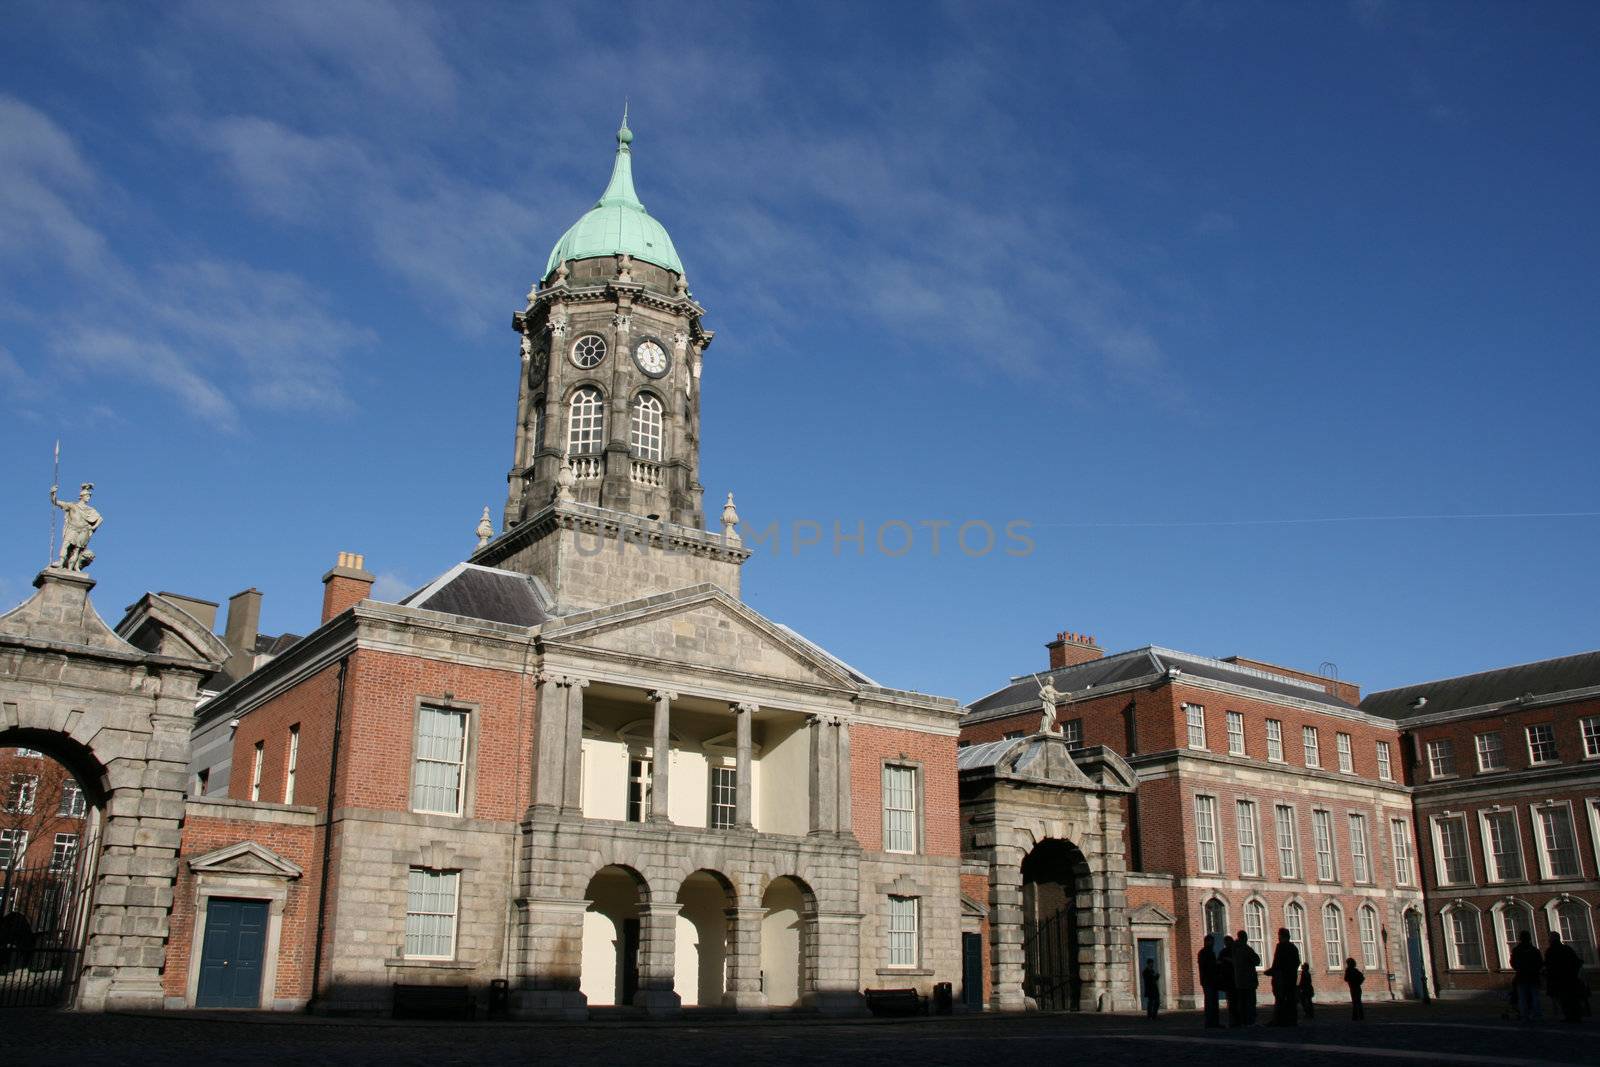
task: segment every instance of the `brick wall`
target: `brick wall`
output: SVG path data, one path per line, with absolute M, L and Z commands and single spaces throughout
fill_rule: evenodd
M 234 800 L 250 800 L 255 746 L 261 743 L 263 759 L 259 800 L 265 803 L 283 803 L 291 726 L 299 725 L 300 735 L 294 803 L 322 806 L 326 800 L 334 715 L 338 693 L 338 664 L 332 664 L 246 714 L 234 732 L 232 764 L 228 794 Z
M 960 876 L 960 883 L 963 896 L 987 909 L 989 905 L 989 880 L 986 874 L 974 872 L 970 873 L 964 871 Z M 987 1005 L 991 1002 L 992 981 L 990 931 L 987 914 L 979 924 L 979 932 L 981 939 L 981 947 L 983 986 L 983 1003 Z M 959 1000 L 961 993 L 958 989 L 956 994 Z
M 851 727 L 852 818 L 854 833 L 864 850 L 882 850 L 883 799 L 882 794 L 882 767 L 885 761 L 905 760 L 922 766 L 923 852 L 928 855 L 955 857 L 960 854 L 957 782 L 955 768 L 956 738 L 868 724 L 856 724 Z
M 1527 770 L 1531 766 L 1526 731 L 1532 725 L 1551 724 L 1554 728 L 1559 760 L 1563 765 L 1583 764 L 1585 759 L 1580 723 L 1582 719 L 1600 715 L 1600 698 L 1562 705 L 1525 709 L 1514 705 L 1465 720 L 1407 728 L 1406 732 L 1413 739 L 1418 763 L 1414 779 L 1418 783 L 1434 782 L 1428 770 L 1426 745 L 1429 741 L 1447 739 L 1453 744 L 1458 779 L 1487 779 L 1498 774 Z M 1505 754 L 1506 772 L 1479 773 L 1477 766 L 1475 747 L 1477 734 L 1499 732 Z M 1600 769 L 1600 758 L 1593 763 Z

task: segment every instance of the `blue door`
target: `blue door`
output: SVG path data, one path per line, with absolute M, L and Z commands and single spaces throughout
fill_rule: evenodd
M 206 925 L 195 1006 L 203 1008 L 259 1008 L 263 954 L 267 921 L 266 901 L 226 898 L 210 898 L 207 905 Z
M 1144 1001 L 1144 991 L 1142 977 L 1146 964 L 1152 965 L 1158 976 L 1158 991 L 1161 995 L 1160 1002 L 1165 1002 L 1165 981 L 1161 974 L 1161 950 L 1162 944 L 1160 939 L 1141 939 L 1137 940 L 1137 961 L 1138 971 L 1137 986 L 1140 1003 Z

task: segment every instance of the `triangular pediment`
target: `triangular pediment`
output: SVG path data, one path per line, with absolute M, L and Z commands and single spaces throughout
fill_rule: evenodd
M 1163 925 L 1170 926 L 1176 924 L 1176 916 L 1154 904 L 1145 904 L 1133 910 L 1128 913 L 1128 920 L 1131 925 Z
M 196 873 L 275 877 L 287 879 L 297 879 L 304 873 L 300 867 L 269 849 L 252 841 L 245 841 L 223 847 L 189 861 L 190 869 Z
M 1077 766 L 1063 737 L 1055 734 L 1036 734 L 1019 740 L 999 763 L 999 768 L 1009 777 L 1083 788 L 1095 788 L 1095 783 Z
M 541 639 L 546 645 L 753 675 L 777 681 L 851 690 L 860 689 L 861 682 L 843 664 L 755 612 L 716 587 L 703 586 L 563 618 L 541 630 Z

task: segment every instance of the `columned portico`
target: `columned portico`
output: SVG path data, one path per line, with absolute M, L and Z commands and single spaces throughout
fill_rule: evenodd
M 750 703 L 736 703 L 732 708 L 736 725 L 736 825 L 740 828 L 750 828 L 752 824 L 753 786 L 752 781 L 752 734 L 751 721 L 757 705 Z

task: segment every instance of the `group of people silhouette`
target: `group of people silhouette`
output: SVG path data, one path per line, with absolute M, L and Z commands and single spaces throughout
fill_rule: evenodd
M 1542 980 L 1547 986 L 1549 995 L 1559 1007 L 1565 1022 L 1578 1022 L 1589 1010 L 1589 990 L 1582 977 L 1582 960 L 1570 945 L 1564 943 L 1559 933 L 1550 931 L 1548 949 L 1543 954 L 1534 943 L 1530 931 L 1525 929 L 1519 932 L 1518 943 L 1511 952 L 1510 960 L 1514 975 L 1511 994 L 1513 1009 L 1519 1019 L 1527 1024 L 1542 1019 L 1542 1009 L 1539 995 Z
M 1221 1012 L 1225 1001 L 1229 1027 L 1251 1026 L 1257 1022 L 1257 992 L 1261 974 L 1270 979 L 1274 1010 L 1268 1025 L 1295 1026 L 1302 1010 L 1308 1018 L 1314 1016 L 1314 989 L 1309 965 L 1302 964 L 1300 954 L 1287 929 L 1280 929 L 1270 965 L 1260 972 L 1261 957 L 1252 946 L 1246 930 L 1231 936 L 1222 935 L 1220 948 L 1216 943 L 1219 935 L 1209 932 L 1196 958 L 1203 996 L 1205 1027 L 1222 1027 Z M 1362 991 L 1365 975 L 1352 957 L 1346 960 L 1343 978 L 1349 990 L 1353 1020 L 1363 1019 Z M 1148 1015 L 1155 1016 L 1152 994 L 1153 968 L 1148 965 L 1143 976 Z

